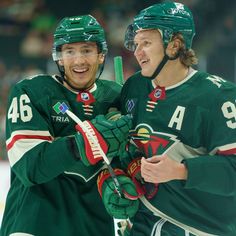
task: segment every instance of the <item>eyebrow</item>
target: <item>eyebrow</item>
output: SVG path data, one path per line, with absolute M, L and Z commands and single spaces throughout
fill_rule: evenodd
M 150 40 L 150 38 L 146 36 L 141 36 L 140 39 L 139 37 L 137 41 L 137 39 L 135 40 L 134 38 L 134 42 L 136 42 L 142 40 L 148 40 L 146 39 Z

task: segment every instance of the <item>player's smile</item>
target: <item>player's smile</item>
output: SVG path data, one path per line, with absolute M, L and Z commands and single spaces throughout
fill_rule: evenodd
M 89 73 L 86 72 L 89 72 L 90 68 L 89 70 L 89 66 L 83 67 L 79 67 L 75 66 L 77 67 L 72 67 L 71 72 L 72 70 L 72 74 L 76 77 L 81 77 L 79 78 L 84 77 Z
M 87 68 L 83 69 L 75 68 L 72 70 L 76 73 L 83 73 L 88 71 L 90 69 Z
M 96 72 L 98 69 L 99 65 L 103 63 L 103 59 L 104 59 L 103 55 L 98 53 L 98 49 L 96 43 L 92 42 L 80 42 L 78 43 L 74 43 L 63 45 L 62 57 L 61 64 L 63 65 L 66 72 L 65 74 L 66 78 L 70 85 L 78 89 L 87 89 L 93 84 L 96 79 Z
M 91 86 L 91 84 L 93 84 L 96 78 L 95 77 L 95 72 L 97 68 L 97 66 L 93 65 L 88 65 L 88 66 L 80 68 L 81 67 L 73 67 L 67 72 L 66 76 L 71 85 L 79 89 L 85 89 Z

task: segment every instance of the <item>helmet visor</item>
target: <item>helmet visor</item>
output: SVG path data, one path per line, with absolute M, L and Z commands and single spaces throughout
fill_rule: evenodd
M 68 44 L 67 44 L 62 48 L 59 50 L 53 50 L 53 57 L 54 61 L 60 60 L 61 59 L 65 59 L 69 60 L 79 58 L 77 57 L 82 57 L 88 59 L 98 55 L 99 54 L 99 50 L 97 45 L 94 41 L 93 45 L 92 43 L 84 42 L 81 46 L 80 48 L 77 48 L 72 45 Z
M 135 51 L 134 36 L 135 38 L 136 32 L 134 31 L 134 27 L 132 23 L 131 25 L 128 26 L 126 31 L 125 34 L 125 39 L 124 44 L 125 48 L 126 48 L 131 51 Z

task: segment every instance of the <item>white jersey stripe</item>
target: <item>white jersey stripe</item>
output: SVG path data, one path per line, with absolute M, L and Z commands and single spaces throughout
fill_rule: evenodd
M 215 155 L 216 153 L 228 155 L 232 154 L 230 155 L 236 155 L 236 143 L 230 143 L 232 144 L 228 144 L 223 146 L 217 147 L 210 152 L 211 155 Z
M 8 235 L 11 236 L 34 236 L 34 235 L 26 233 L 22 233 L 18 232 L 20 233 L 15 233 Z
M 186 231 L 187 231 L 195 235 L 202 236 L 218 236 L 214 234 L 211 234 L 201 231 L 197 229 L 184 224 L 178 221 L 173 218 L 172 218 L 159 210 L 155 207 L 143 196 L 139 198 L 145 206 L 151 211 L 153 212 L 153 214 L 162 218 L 165 219 L 173 224 L 174 224 Z
M 48 141 L 37 139 L 21 139 L 17 141 L 16 141 L 12 147 L 12 148 L 8 150 L 8 157 L 10 164 L 11 167 L 22 158 L 24 154 L 39 144 L 43 142 L 50 142 Z
M 6 141 L 8 153 L 8 158 L 11 166 L 12 166 L 22 158 L 24 154 L 39 144 L 43 142 L 50 142 L 54 139 L 53 138 L 48 131 L 44 131 L 24 130 L 20 130 L 18 131 L 12 132 L 11 137 Z

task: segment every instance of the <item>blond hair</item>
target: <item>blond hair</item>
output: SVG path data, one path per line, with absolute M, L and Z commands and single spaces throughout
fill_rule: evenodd
M 186 49 L 186 48 L 183 36 L 179 33 L 172 35 L 172 41 L 177 38 L 178 39 L 182 42 L 181 46 L 179 50 L 179 58 L 182 64 L 188 67 L 193 66 L 191 65 L 196 65 L 198 63 L 198 59 L 193 49 Z

